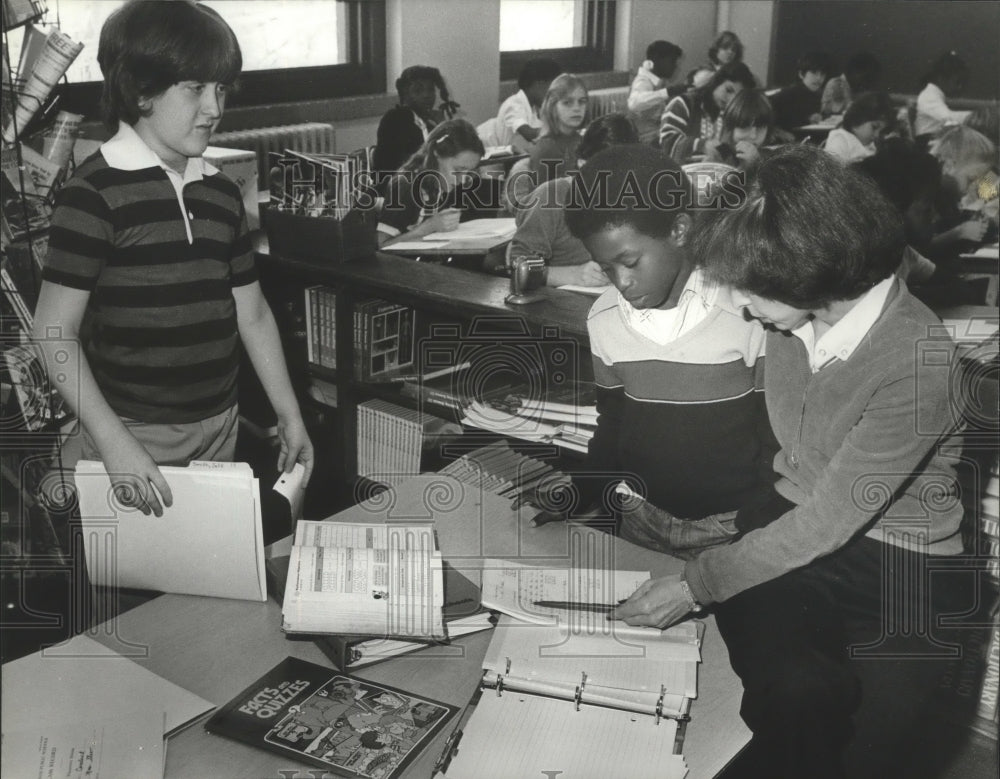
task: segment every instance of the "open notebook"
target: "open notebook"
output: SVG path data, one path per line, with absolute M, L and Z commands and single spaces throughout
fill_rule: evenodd
M 108 474 L 101 462 L 79 461 L 75 474 L 89 577 L 93 585 L 159 590 L 165 592 L 264 601 L 266 596 L 263 540 L 258 483 L 248 463 L 193 462 L 187 467 L 160 466 L 173 494 L 173 503 L 160 517 L 144 515 L 136 509 L 122 506 L 113 495 Z

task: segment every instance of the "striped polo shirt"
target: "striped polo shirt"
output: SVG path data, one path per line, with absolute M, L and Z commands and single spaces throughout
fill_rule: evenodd
M 122 124 L 118 134 L 77 168 L 75 176 L 58 192 L 43 280 L 90 292 L 80 340 L 97 382 L 112 409 L 122 417 L 155 423 L 183 423 L 203 420 L 236 404 L 240 346 L 232 288 L 256 282 L 257 274 L 242 201 L 236 185 L 201 158 L 189 160 L 184 176 L 170 172 L 128 124 Z
M 653 504 L 679 518 L 691 519 L 738 509 L 769 479 L 774 444 L 762 396 L 765 335 L 759 322 L 746 322 L 723 287 L 707 297 L 693 324 L 674 331 L 679 334 L 669 340 L 651 338 L 620 303 L 617 290 L 609 290 L 594 303 L 588 318 L 599 414 L 598 428 L 588 451 L 589 485 L 578 484 L 585 498 L 595 498 L 594 489 L 607 490 L 622 480 Z

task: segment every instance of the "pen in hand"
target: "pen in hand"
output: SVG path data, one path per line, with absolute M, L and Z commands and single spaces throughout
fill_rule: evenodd
M 612 611 L 620 605 L 626 602 L 627 599 L 623 599 L 613 604 L 572 601 L 556 601 L 544 600 L 534 601 L 532 604 L 538 607 L 560 609 L 572 611 L 580 611 L 604 613 Z

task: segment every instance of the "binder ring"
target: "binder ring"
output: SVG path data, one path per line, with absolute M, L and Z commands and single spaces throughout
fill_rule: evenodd
M 577 686 L 575 689 L 574 702 L 575 710 L 579 712 L 582 695 L 582 686 Z
M 497 697 L 502 697 L 502 693 L 504 685 L 504 675 L 498 675 L 496 686 L 496 691 Z

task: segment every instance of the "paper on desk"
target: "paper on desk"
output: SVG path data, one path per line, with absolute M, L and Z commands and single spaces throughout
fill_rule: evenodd
M 4 732 L 41 731 L 54 722 L 87 722 L 98 716 L 115 717 L 135 711 L 137 706 L 166 719 L 160 735 L 170 735 L 216 707 L 212 703 L 161 677 L 81 633 L 67 642 L 4 664 L 2 668 L 2 698 L 0 702 L 0 719 Z M 140 652 L 144 647 L 135 644 L 132 648 Z
M 426 241 L 406 241 L 394 243 L 381 247 L 382 251 L 390 252 L 395 251 L 416 251 L 440 248 L 446 245 L 450 242 L 446 240 Z
M 597 286 L 591 286 L 568 284 L 559 286 L 558 289 L 596 296 L 599 296 L 614 287 L 610 284 Z
M 1000 244 L 993 244 L 979 247 L 976 251 L 972 253 L 972 256 L 977 257 L 985 257 L 1000 258 Z
M 302 486 L 302 482 L 305 474 L 305 468 L 301 463 L 296 462 L 291 472 L 287 473 L 282 472 L 272 489 L 281 495 L 288 501 L 291 512 L 291 518 L 293 522 L 301 518 L 305 492 Z
M 113 496 L 108 475 L 101 462 L 79 461 L 75 474 L 82 525 L 87 541 L 85 547 L 88 570 L 92 585 L 130 587 L 167 592 L 265 601 L 266 587 L 259 488 L 250 466 L 245 463 L 192 462 L 188 467 L 159 467 L 171 488 L 174 503 L 159 516 L 145 516 L 136 509 L 122 506 Z
M 84 720 L 48 724 L 43 728 L 21 731 L 4 730 L 2 756 L 0 760 L 0 776 L 22 779 L 117 779 L 123 777 L 154 777 L 164 775 L 164 715 L 162 711 L 145 710 L 105 719 L 95 719 L 91 716 Z
M 516 230 L 515 218 L 509 217 L 504 218 L 491 218 L 475 219 L 460 223 L 456 229 L 452 231 L 431 233 L 423 237 L 424 242 L 445 240 L 451 241 L 486 238 L 511 238 Z

